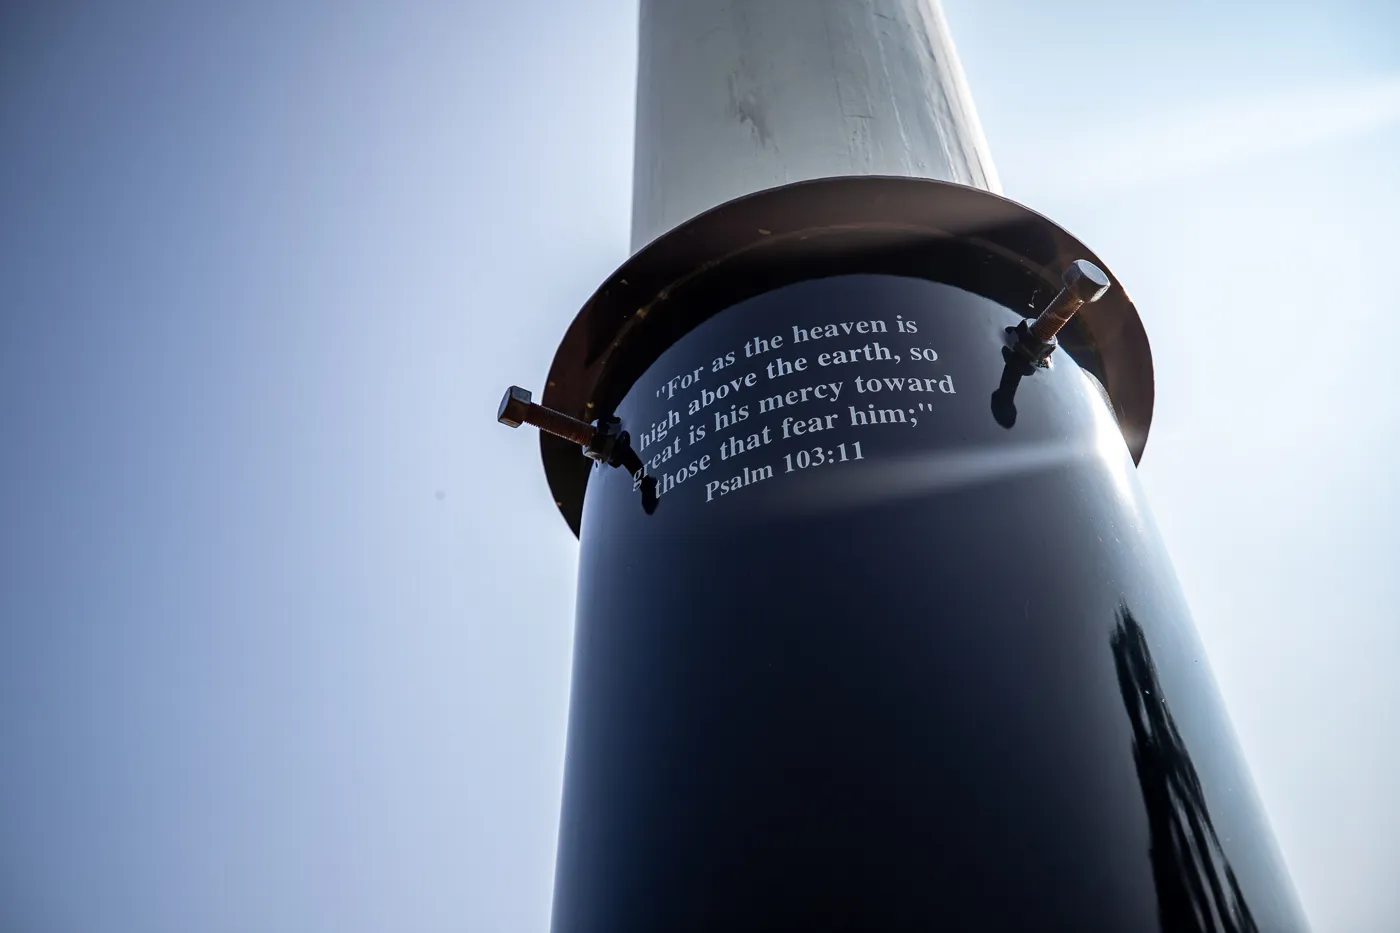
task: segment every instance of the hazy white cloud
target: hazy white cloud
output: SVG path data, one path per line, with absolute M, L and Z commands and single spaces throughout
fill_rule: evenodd
M 1400 75 L 1378 80 L 1215 100 L 1175 112 L 1149 113 L 1131 122 L 1088 134 L 1079 145 L 1050 153 L 1033 165 L 1035 186 L 1082 188 L 1093 186 L 1101 191 L 1114 191 L 1183 178 L 1276 153 L 1349 138 L 1400 122 Z

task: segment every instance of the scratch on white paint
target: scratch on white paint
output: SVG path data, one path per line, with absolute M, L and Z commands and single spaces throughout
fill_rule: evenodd
M 932 0 L 642 0 L 633 213 L 633 249 L 704 210 L 743 194 L 794 181 L 840 175 L 878 174 L 935 178 L 1001 190 L 942 13 Z

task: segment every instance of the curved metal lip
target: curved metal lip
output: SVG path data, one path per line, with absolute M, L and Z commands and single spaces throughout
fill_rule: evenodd
M 908 242 L 951 238 L 1000 255 L 1057 290 L 1061 271 L 1074 259 L 1087 259 L 1108 273 L 1113 286 L 1097 303 L 1084 306 L 1076 318 L 1102 362 L 1107 391 L 1134 463 L 1141 460 L 1151 422 L 1155 392 L 1150 344 L 1138 313 L 1120 282 L 1090 249 L 1051 220 L 1010 199 L 974 187 L 927 179 L 871 175 L 822 178 L 767 189 L 727 202 L 695 217 L 649 243 L 623 263 L 588 300 L 568 328 L 553 360 L 541 400 L 544 405 L 590 422 L 602 413 L 611 363 L 636 335 L 635 328 L 679 289 L 735 260 L 781 243 L 800 245 L 826 235 L 899 237 Z M 546 477 L 558 507 L 575 535 L 579 534 L 584 493 L 591 463 L 570 443 L 543 433 L 539 436 Z M 665 350 L 655 347 L 653 359 Z

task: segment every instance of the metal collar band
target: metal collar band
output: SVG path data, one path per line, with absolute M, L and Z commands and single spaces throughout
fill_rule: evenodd
M 995 300 L 1030 318 L 1061 288 L 1061 273 L 1077 259 L 1108 269 L 1089 248 L 1049 219 L 1015 202 L 976 188 L 940 181 L 902 177 L 850 176 L 813 180 L 757 192 L 709 210 L 651 242 L 625 262 L 587 302 L 571 324 L 555 356 L 542 397 L 544 406 L 589 422 L 606 415 L 657 356 L 695 326 L 737 302 L 794 282 L 850 272 L 881 272 L 915 276 L 951 284 Z M 1150 345 L 1137 311 L 1120 284 L 1081 311 L 1059 336 L 1065 350 L 1103 382 L 1134 462 L 1141 459 L 1153 412 L 1154 384 Z M 570 442 L 542 433 L 539 438 L 547 478 L 558 508 L 577 535 L 590 464 Z

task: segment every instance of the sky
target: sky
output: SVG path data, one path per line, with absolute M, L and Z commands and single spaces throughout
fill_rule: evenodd
M 0 6 L 0 909 L 0 929 L 16 933 L 240 931 L 545 931 L 548 923 L 566 723 L 577 546 L 548 497 L 534 438 L 493 422 L 505 385 L 539 387 L 568 321 L 629 250 L 636 0 L 156 3 L 7 2 Z M 1392 275 L 1400 199 L 1400 6 L 1384 2 L 1107 3 L 946 0 L 945 9 L 1006 194 L 1054 218 L 1094 248 L 1131 292 L 1154 345 L 1158 407 L 1141 474 L 1301 899 L 1317 931 L 1382 931 L 1400 919 L 1400 742 L 1400 572 L 1400 495 L 1390 478 L 1400 446 L 1400 401 L 1389 363 L 1399 302 Z

